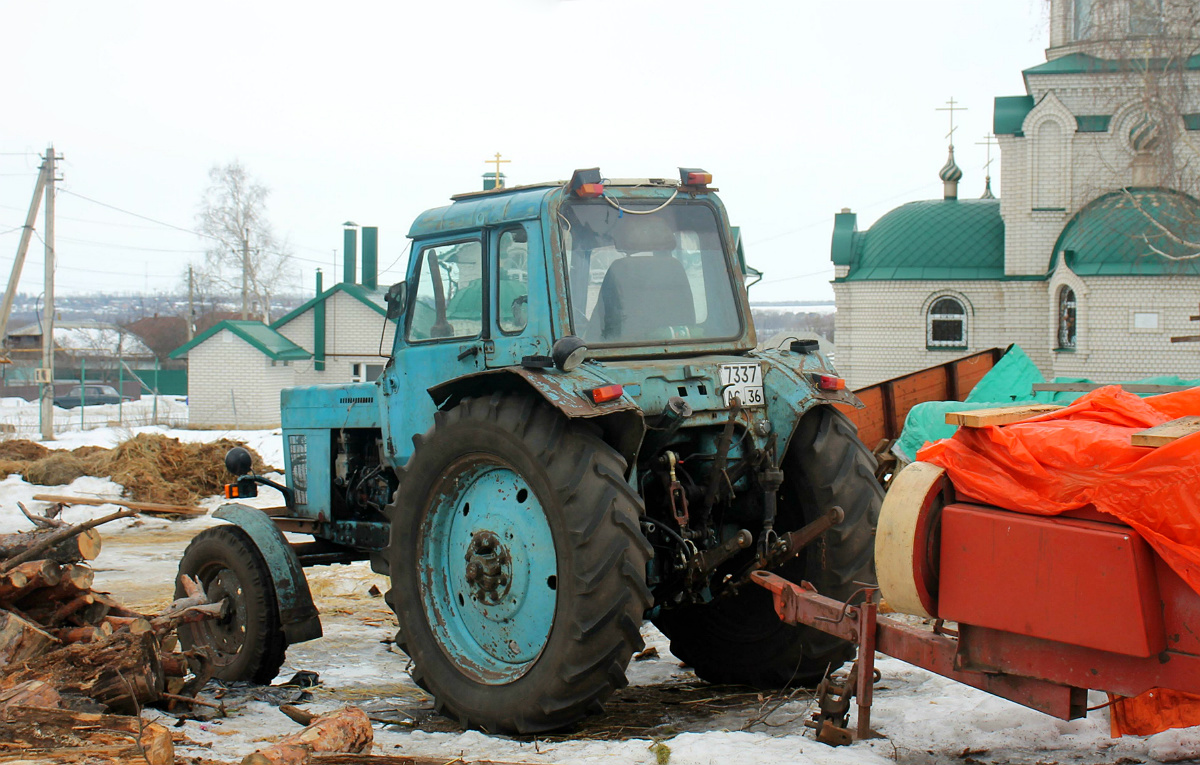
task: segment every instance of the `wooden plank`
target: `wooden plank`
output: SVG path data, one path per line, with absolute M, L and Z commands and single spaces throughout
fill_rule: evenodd
M 1087 392 L 1108 386 L 1108 384 L 1096 383 L 1045 383 L 1032 385 L 1033 392 Z M 1120 384 L 1123 390 L 1132 393 L 1158 394 L 1188 390 L 1195 386 L 1185 385 L 1124 384 Z
M 116 498 L 85 497 L 43 494 L 33 495 L 34 500 L 71 505 L 75 504 L 90 505 L 104 505 L 109 504 L 151 514 L 188 515 L 206 515 L 208 511 L 202 507 L 193 506 L 138 502 L 124 500 Z
M 1053 404 L 1036 404 L 945 413 L 945 420 L 947 424 L 976 428 L 989 426 L 1010 424 L 1053 411 L 1065 408 L 1061 405 Z
M 1131 442 L 1133 446 L 1156 447 L 1163 446 L 1183 437 L 1200 431 L 1200 416 L 1186 416 L 1131 435 Z

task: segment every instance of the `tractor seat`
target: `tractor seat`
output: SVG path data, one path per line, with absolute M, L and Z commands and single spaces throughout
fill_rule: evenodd
M 589 321 L 586 340 L 593 342 L 618 342 L 673 339 L 673 327 L 691 327 L 696 321 L 692 290 L 682 264 L 669 254 L 655 254 L 648 256 L 629 256 L 613 261 L 606 273 L 600 289 L 596 307 Z

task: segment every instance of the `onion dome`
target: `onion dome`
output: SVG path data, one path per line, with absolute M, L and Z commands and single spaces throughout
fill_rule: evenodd
M 955 162 L 953 145 L 951 145 L 949 151 L 948 159 L 939 172 L 939 177 L 945 182 L 956 182 L 962 179 L 963 175 L 961 168 Z
M 985 189 L 980 199 L 991 200 L 996 199 L 996 198 L 991 188 L 990 181 L 990 175 L 985 177 Z
M 1130 147 L 1136 152 L 1151 152 L 1157 148 L 1161 140 L 1161 124 L 1158 118 L 1149 112 L 1145 112 L 1135 123 L 1129 132 Z

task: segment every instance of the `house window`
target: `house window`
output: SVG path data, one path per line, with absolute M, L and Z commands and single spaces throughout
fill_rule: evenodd
M 959 300 L 949 297 L 943 297 L 935 300 L 928 312 L 927 321 L 927 346 L 934 347 L 962 348 L 967 346 L 966 319 L 966 309 Z
M 380 375 L 384 368 L 384 364 L 370 364 L 361 362 L 352 364 L 351 382 L 374 382 Z
M 1077 337 L 1077 305 L 1076 296 L 1073 290 L 1066 286 L 1059 288 L 1058 297 L 1058 349 L 1076 349 Z
M 1134 312 L 1133 317 L 1133 328 L 1136 330 L 1159 330 L 1159 314 L 1156 312 Z

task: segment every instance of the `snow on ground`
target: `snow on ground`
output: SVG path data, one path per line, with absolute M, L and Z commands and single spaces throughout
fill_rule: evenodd
M 324 637 L 291 647 L 277 683 L 304 669 L 322 677 L 306 706 L 319 712 L 350 703 L 366 707 L 373 716 L 398 720 L 397 725 L 376 724 L 374 753 L 541 763 L 656 763 L 653 742 L 665 744 L 675 765 L 817 763 L 823 765 L 872 765 L 876 763 L 1023 763 L 1034 764 L 1168 762 L 1200 756 L 1200 729 L 1167 732 L 1154 737 L 1110 739 L 1107 710 L 1099 710 L 1080 720 L 1066 723 L 885 657 L 878 658 L 883 680 L 876 686 L 872 725 L 883 737 L 836 749 L 816 742 L 802 724 L 814 707 L 810 695 L 802 691 L 790 698 L 707 689 L 669 652 L 668 641 L 649 624 L 643 632 L 658 656 L 629 665 L 630 688 L 617 692 L 605 716 L 591 719 L 575 734 L 527 741 L 460 730 L 433 713 L 430 699 L 411 682 L 404 668 L 408 660 L 389 643 L 397 625 L 383 599 L 370 593 L 372 585 L 386 592 L 388 580 L 371 572 L 366 563 L 308 569 L 310 586 L 323 617 Z M 155 611 L 171 600 L 177 562 L 191 537 L 217 520 L 207 517 L 176 521 L 141 516 L 102 527 L 104 550 L 95 562 L 97 586 L 133 607 Z M 184 723 L 183 729 L 199 746 L 180 746 L 179 755 L 233 761 L 296 727 L 269 703 L 253 697 L 275 693 L 275 703 L 295 690 L 231 689 L 229 717 Z M 15 503 L 21 501 L 34 512 L 45 505 L 30 500 L 35 492 L 116 496 L 122 488 L 105 479 L 83 478 L 66 487 L 33 487 L 14 475 L 0 482 L 0 532 L 28 528 Z M 610 740 L 599 737 L 626 725 L 628 712 L 685 690 L 698 702 L 730 695 L 731 703 L 708 715 L 688 714 L 691 702 L 649 706 L 663 721 L 651 734 Z M 157 430 L 186 442 L 231 437 L 246 440 L 271 464 L 283 465 L 280 431 L 221 431 Z M 152 429 L 107 428 L 66 434 L 47 446 L 66 449 L 85 444 L 111 446 L 133 433 Z M 66 510 L 68 521 L 111 513 L 115 506 L 75 507 Z M 265 490 L 257 501 L 267 506 L 278 502 Z M 1104 703 L 1102 694 L 1092 693 L 1092 705 Z M 214 496 L 204 506 L 217 507 L 222 501 Z
M 144 396 L 136 401 L 105 405 L 90 405 L 73 409 L 54 408 L 54 428 L 56 433 L 74 430 L 88 430 L 98 428 L 151 426 L 174 427 L 186 426 L 188 422 L 188 412 L 185 397 L 159 395 L 156 404 L 154 396 Z M 41 425 L 40 404 L 17 397 L 0 397 L 0 425 L 12 426 L 16 437 L 32 438 L 39 436 Z

